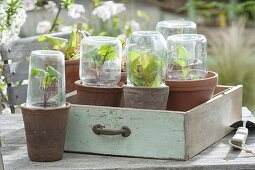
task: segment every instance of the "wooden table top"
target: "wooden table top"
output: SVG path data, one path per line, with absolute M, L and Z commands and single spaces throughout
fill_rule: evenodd
M 62 161 L 42 163 L 30 161 L 27 154 L 24 126 L 21 114 L 11 114 L 13 115 L 4 114 L 0 116 L 0 135 L 2 139 L 2 146 L 3 144 L 2 152 L 5 170 L 22 170 L 20 169 L 28 170 L 39 169 L 48 170 L 80 170 L 91 169 L 95 170 L 108 169 L 175 169 L 173 170 L 182 169 L 207 169 L 205 170 L 211 169 L 215 170 L 222 169 L 255 169 L 255 157 L 240 150 L 234 150 L 229 146 L 228 142 L 234 134 L 233 132 L 217 142 L 193 158 L 187 161 L 163 160 L 149 159 L 135 158 L 110 156 L 70 153 L 65 153 Z M 246 144 L 255 152 L 255 129 L 249 129 L 249 134 Z M 246 108 L 243 108 L 243 117 L 254 120 L 254 118 Z

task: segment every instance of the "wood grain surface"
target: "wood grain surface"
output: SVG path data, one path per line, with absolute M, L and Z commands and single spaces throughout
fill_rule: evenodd
M 20 114 L 13 114 L 11 115 L 0 115 L 0 120 L 1 124 L 0 129 L 0 135 L 2 139 L 3 150 L 2 151 L 5 169 L 6 170 L 59 170 L 84 170 L 121 169 L 150 170 L 154 169 L 157 170 L 161 169 L 174 170 L 218 170 L 222 169 L 227 170 L 243 169 L 252 170 L 255 168 L 255 157 L 242 151 L 231 149 L 227 142 L 233 137 L 233 132 L 188 161 L 161 160 L 149 159 L 134 158 L 98 155 L 70 153 L 64 153 L 64 157 L 61 161 L 46 163 L 31 162 L 28 158 L 26 149 L 25 134 L 23 126 L 22 115 Z M 255 150 L 255 130 L 250 129 L 247 141 L 247 145 L 252 149 Z M 246 108 L 243 108 L 243 116 L 248 120 L 254 119 Z

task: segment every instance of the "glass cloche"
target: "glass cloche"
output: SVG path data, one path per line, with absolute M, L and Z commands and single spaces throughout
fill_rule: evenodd
M 161 33 L 164 37 L 166 40 L 169 36 L 173 35 L 180 34 L 196 34 L 197 32 L 196 24 L 195 23 L 191 21 L 179 20 L 164 20 L 166 21 L 161 21 L 157 23 L 156 30 Z
M 42 108 L 55 107 L 61 107 L 66 105 L 65 96 L 65 72 L 64 55 L 62 52 L 50 50 L 37 50 L 31 52 L 30 59 L 29 71 L 28 84 L 28 88 L 27 99 L 26 104 L 30 107 L 38 107 Z
M 82 40 L 81 44 L 80 57 L 80 78 L 82 82 L 87 85 L 98 86 L 112 86 L 117 85 L 120 80 L 121 76 L 121 72 L 122 50 L 122 46 L 120 41 L 118 38 L 103 36 L 89 36 L 91 37 L 86 37 Z
M 205 78 L 207 74 L 207 41 L 205 37 L 205 36 L 198 34 L 176 34 L 178 35 L 173 35 L 168 37 L 167 39 L 168 53 L 168 66 L 166 75 L 166 79 L 169 80 L 193 80 Z
M 126 47 L 127 57 L 127 85 L 133 86 L 150 87 L 159 87 L 165 85 L 166 58 L 167 54 L 167 48 L 165 40 L 163 36 L 159 32 L 153 31 L 138 31 L 132 33 L 131 37 L 128 39 Z

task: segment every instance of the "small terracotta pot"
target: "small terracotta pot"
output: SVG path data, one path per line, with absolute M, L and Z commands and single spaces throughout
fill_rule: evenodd
M 67 93 L 71 92 L 75 90 L 75 81 L 79 80 L 79 60 L 75 60 L 69 59 L 71 60 L 65 60 L 65 67 L 66 83 L 66 93 Z
M 208 71 L 207 78 L 203 79 L 195 80 L 167 80 L 165 85 L 169 86 L 169 95 L 168 99 L 167 110 L 180 111 L 187 111 L 207 101 L 212 98 L 214 90 L 218 83 L 218 74 L 214 72 L 210 71 Z
M 60 160 L 63 158 L 64 145 L 65 141 L 66 134 L 66 130 L 68 118 L 68 113 L 72 104 L 67 103 L 65 107 L 53 108 L 45 108 L 47 109 L 39 108 L 31 108 L 26 106 L 26 104 L 22 104 L 21 107 L 23 118 L 25 129 L 27 145 L 28 156 L 31 161 L 42 162 L 48 162 Z
M 86 105 L 106 106 L 119 107 L 121 106 L 122 99 L 123 93 L 123 88 L 119 86 L 113 87 L 109 87 L 93 86 L 89 86 L 84 84 L 79 80 L 80 81 L 76 81 L 75 84 L 77 91 L 77 104 Z
M 166 110 L 167 102 L 168 98 L 169 88 L 168 86 L 155 88 L 141 87 L 135 87 L 127 86 L 123 86 L 124 96 L 124 106 L 126 107 L 144 109 L 164 110 Z

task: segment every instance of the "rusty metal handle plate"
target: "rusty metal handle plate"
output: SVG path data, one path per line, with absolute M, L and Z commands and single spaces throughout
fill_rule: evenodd
M 98 135 L 111 135 L 109 136 L 116 135 L 122 135 L 123 137 L 127 137 L 131 134 L 131 130 L 126 126 L 122 126 L 122 128 L 118 130 L 115 130 L 105 129 L 105 127 L 99 124 L 95 125 L 94 125 L 92 129 L 93 132 Z

